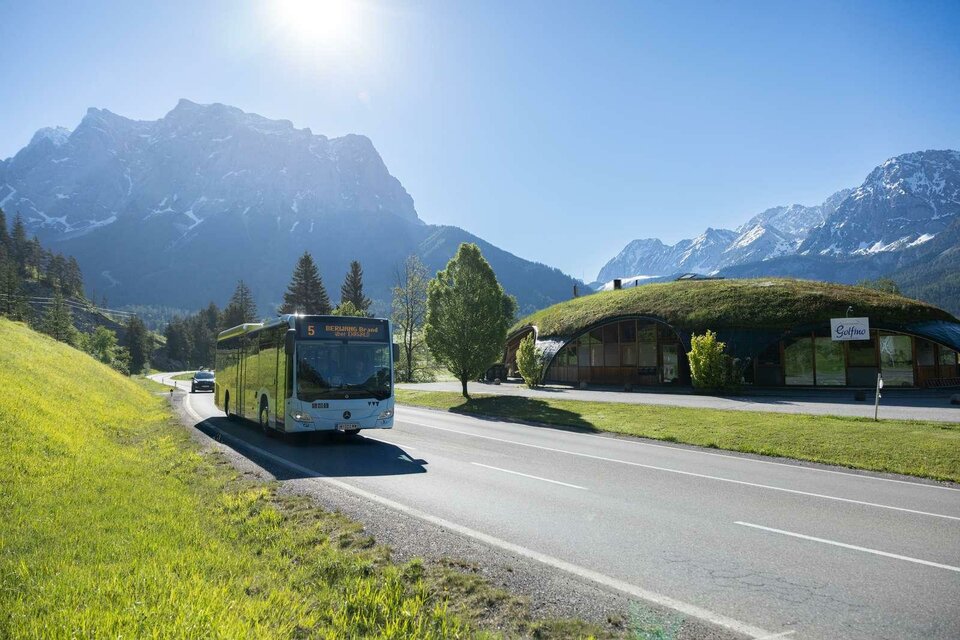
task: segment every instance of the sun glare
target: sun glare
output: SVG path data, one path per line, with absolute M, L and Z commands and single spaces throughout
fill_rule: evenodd
M 361 12 L 357 0 L 276 0 L 276 18 L 285 35 L 296 44 L 302 47 L 321 50 L 342 50 L 356 45 L 359 39 L 361 23 Z

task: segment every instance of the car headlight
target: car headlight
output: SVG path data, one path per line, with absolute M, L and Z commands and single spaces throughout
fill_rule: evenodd
M 312 423 L 313 419 L 311 415 L 307 413 L 301 412 L 294 412 L 291 416 L 294 420 L 303 423 Z
M 395 411 L 391 408 L 383 411 L 379 414 L 378 419 L 381 420 L 385 420 L 393 417 Z

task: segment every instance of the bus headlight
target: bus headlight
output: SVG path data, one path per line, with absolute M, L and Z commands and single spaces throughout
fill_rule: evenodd
M 312 423 L 313 419 L 311 415 L 307 413 L 301 412 L 294 412 L 291 416 L 294 420 L 303 423 Z
M 391 408 L 381 412 L 378 417 L 378 420 L 385 420 L 393 417 L 395 411 Z

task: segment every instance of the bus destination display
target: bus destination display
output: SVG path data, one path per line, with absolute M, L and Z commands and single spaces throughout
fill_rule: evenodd
M 305 320 L 301 328 L 301 337 L 316 339 L 358 340 L 365 341 L 388 341 L 388 336 L 386 330 L 386 324 L 381 321 L 367 321 L 345 317 L 341 319 Z

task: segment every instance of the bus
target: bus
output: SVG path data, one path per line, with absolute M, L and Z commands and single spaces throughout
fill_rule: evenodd
M 398 357 L 398 345 L 393 344 L 391 323 L 386 319 L 355 317 L 286 314 L 260 323 L 247 323 L 223 331 L 218 336 L 216 354 L 215 404 L 229 418 L 234 416 L 256 421 L 265 434 L 322 431 L 335 431 L 353 436 L 363 429 L 387 429 L 394 425 L 394 362 Z

